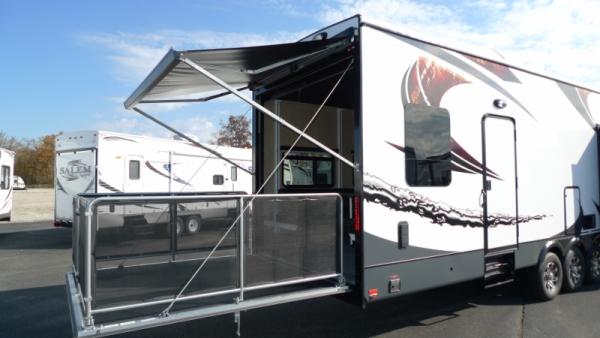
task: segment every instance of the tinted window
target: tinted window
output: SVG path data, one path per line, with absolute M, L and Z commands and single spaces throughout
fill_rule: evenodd
M 213 175 L 213 184 L 216 185 L 223 185 L 224 183 L 224 176 L 222 175 Z
M 408 104 L 405 108 L 405 156 L 406 180 L 409 186 L 448 186 L 451 181 L 451 156 L 450 123 L 449 112 L 445 109 L 436 107 Z
M 288 187 L 333 186 L 333 160 L 329 154 L 319 151 L 292 151 L 285 160 L 283 164 L 283 174 L 282 178 L 284 186 Z
M 2 166 L 1 169 L 0 185 L 0 189 L 1 189 L 5 190 L 10 188 L 10 167 L 8 166 Z
M 138 160 L 130 160 L 129 163 L 129 179 L 132 180 L 139 180 L 140 178 L 140 161 Z
M 237 181 L 237 167 L 233 166 L 231 168 L 231 180 L 233 181 Z

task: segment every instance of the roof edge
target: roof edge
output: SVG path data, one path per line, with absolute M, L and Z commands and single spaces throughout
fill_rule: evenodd
M 557 76 L 537 71 L 530 70 L 523 67 L 512 64 L 505 61 L 492 58 L 457 48 L 451 47 L 447 45 L 429 40 L 409 34 L 390 28 L 385 27 L 380 24 L 373 23 L 363 19 L 360 22 L 361 26 L 365 26 L 391 34 L 403 37 L 424 43 L 449 50 L 455 52 L 474 57 L 498 64 L 530 74 L 542 77 L 551 80 L 566 84 L 567 85 L 582 89 L 598 94 L 600 94 L 600 90 L 591 88 L 588 86 L 574 83 L 570 81 L 559 79 Z

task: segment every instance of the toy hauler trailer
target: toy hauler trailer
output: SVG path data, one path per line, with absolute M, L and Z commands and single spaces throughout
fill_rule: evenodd
M 0 147 L 0 221 L 11 220 L 12 207 L 13 203 L 13 179 L 15 156 L 15 152 Z
M 166 139 L 104 131 L 81 131 L 62 134 L 56 137 L 55 170 L 55 226 L 71 226 L 73 214 L 73 198 L 80 193 L 95 193 L 192 192 L 230 192 L 235 191 L 248 193 L 252 192 L 252 177 L 241 169 L 238 173 L 237 165 L 248 170 L 252 163 L 252 150 L 247 149 L 213 145 L 203 145 L 209 149 L 216 149 L 230 158 L 233 163 L 229 163 L 215 156 L 208 151 L 182 140 Z M 191 232 L 197 231 L 198 218 L 187 217 L 180 220 L 185 226 L 177 229 Z
M 488 287 L 512 281 L 520 270 L 526 272 L 535 296 L 548 301 L 562 291 L 576 291 L 585 280 L 600 281 L 600 266 L 598 121 L 600 117 L 600 93 L 500 62 L 409 36 L 364 21 L 357 15 L 290 44 L 211 50 L 170 51 L 125 103 L 126 107 L 170 128 L 138 107 L 140 103 L 203 101 L 230 93 L 253 106 L 253 142 L 254 194 L 246 196 L 132 196 L 122 200 L 117 196 L 91 195 L 78 198 L 74 270 L 66 276 L 75 336 L 100 336 L 233 312 L 238 325 L 240 311 L 293 301 L 354 291 L 363 306 L 375 301 L 470 280 L 482 279 Z M 218 234 L 205 234 L 204 242 L 180 246 L 175 237 L 162 239 L 162 246 L 150 247 L 147 238 L 128 239 L 132 253 L 119 252 L 119 243 L 99 242 L 103 221 L 113 203 L 158 203 L 176 218 L 179 204 L 200 204 L 211 199 L 238 199 L 238 216 Z M 252 100 L 240 93 L 239 87 L 252 90 Z

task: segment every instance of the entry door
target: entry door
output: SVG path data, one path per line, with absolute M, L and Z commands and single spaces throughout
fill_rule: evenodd
M 484 244 L 486 252 L 502 249 L 515 248 L 518 244 L 518 196 L 516 146 L 516 124 L 513 118 L 507 116 L 488 114 L 482 118 L 483 180 L 482 194 L 483 201 Z
M 125 167 L 124 188 L 124 192 L 144 192 L 143 178 L 143 168 L 144 164 L 143 157 L 138 155 L 130 155 L 126 157 Z

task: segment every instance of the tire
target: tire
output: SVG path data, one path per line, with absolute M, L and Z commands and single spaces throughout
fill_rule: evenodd
M 563 270 L 561 261 L 557 255 L 552 252 L 548 252 L 541 263 L 532 271 L 534 275 L 530 277 L 531 284 L 531 290 L 534 297 L 539 300 L 546 301 L 553 299 L 558 295 L 561 289 L 563 278 Z
M 175 224 L 176 230 L 176 236 L 179 237 L 181 236 L 183 232 L 184 222 L 182 218 L 178 217 L 176 221 L 176 226 Z M 170 237 L 171 231 L 171 224 L 169 223 L 167 223 L 167 233 Z
M 595 243 L 590 250 L 587 256 L 586 263 L 586 281 L 591 284 L 595 284 L 600 283 L 600 243 Z
M 564 274 L 563 283 L 562 287 L 565 292 L 572 292 L 577 290 L 581 288 L 584 282 L 585 278 L 585 258 L 581 250 L 576 247 L 571 247 L 565 256 L 563 263 L 564 270 Z
M 182 235 L 184 226 L 184 222 L 182 218 L 178 217 L 176 221 L 176 233 L 177 237 L 180 237 Z
M 191 235 L 198 233 L 200 229 L 202 224 L 202 220 L 200 216 L 192 216 L 188 217 L 185 223 L 185 232 Z

